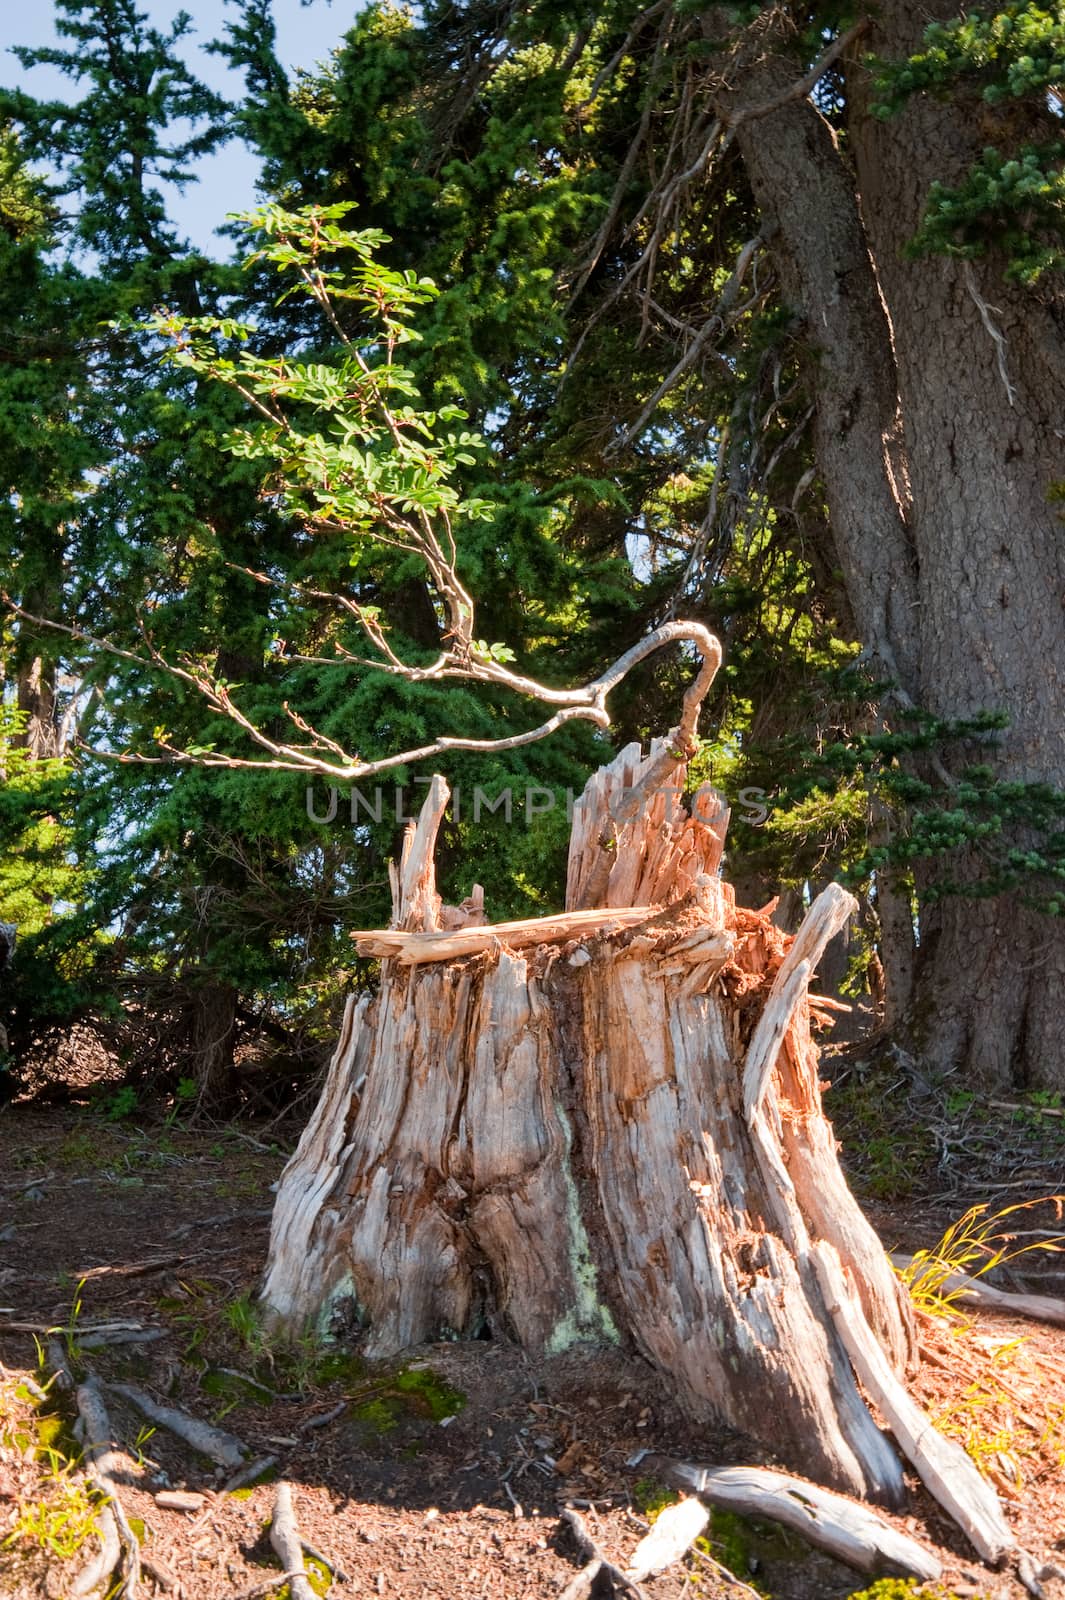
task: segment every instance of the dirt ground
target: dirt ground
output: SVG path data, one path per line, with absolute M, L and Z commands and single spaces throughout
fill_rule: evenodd
M 271 1193 L 294 1135 L 251 1126 L 186 1129 L 161 1115 L 109 1122 L 101 1109 L 10 1106 L 0 1113 L 0 1590 L 6 1600 L 55 1600 L 70 1594 L 96 1543 L 70 1428 L 75 1408 L 53 1384 L 42 1401 L 32 1387 L 48 1382 L 47 1330 L 61 1327 L 60 1346 L 75 1374 L 133 1386 L 237 1435 L 251 1460 L 266 1460 L 253 1484 L 224 1493 L 231 1470 L 214 1467 L 108 1387 L 104 1393 L 123 1457 L 122 1504 L 144 1544 L 142 1594 L 208 1600 L 265 1594 L 278 1565 L 267 1538 L 278 1476 L 292 1483 L 300 1532 L 334 1564 L 337 1595 L 535 1600 L 560 1594 L 584 1563 L 560 1509 L 577 1506 L 594 1538 L 621 1567 L 668 1495 L 663 1457 L 714 1465 L 772 1461 L 749 1440 L 687 1424 L 646 1365 L 633 1355 L 587 1351 L 533 1364 L 503 1339 L 418 1348 L 386 1368 L 368 1366 L 354 1349 L 282 1348 L 264 1333 L 253 1301 L 268 1236 Z M 914 1392 L 946 1431 L 958 1436 L 999 1489 L 1022 1546 L 1040 1560 L 1065 1565 L 1065 1330 L 983 1314 L 949 1324 L 922 1318 L 925 1356 Z M 765 1525 L 716 1514 L 702 1543 L 683 1564 L 643 1585 L 649 1600 L 760 1593 L 781 1600 L 842 1600 L 872 1582 Z M 916 1484 L 899 1525 L 937 1550 L 945 1566 L 945 1586 L 929 1593 L 1011 1598 L 1024 1592 L 1012 1575 L 982 1569 L 962 1538 Z M 965 1206 L 956 1190 L 931 1207 L 915 1198 L 871 1209 L 888 1246 L 918 1249 Z M 1042 1169 L 1008 1188 L 1011 1200 L 1065 1186 Z M 191 1511 L 170 1509 L 157 1497 L 179 1488 L 200 1497 Z M 1051 1231 L 1052 1216 L 1033 1211 L 1026 1226 Z M 1065 1582 L 1050 1579 L 1045 1594 L 1065 1597 Z M 124 1322 L 101 1340 L 92 1327 Z M 114 1334 L 149 1336 L 121 1344 Z

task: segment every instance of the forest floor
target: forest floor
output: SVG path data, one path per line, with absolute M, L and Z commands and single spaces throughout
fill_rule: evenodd
M 621 1567 L 669 1494 L 655 1456 L 712 1464 L 773 1462 L 747 1439 L 688 1424 L 637 1357 L 588 1351 L 532 1363 L 503 1339 L 424 1347 L 381 1369 L 340 1348 L 280 1347 L 261 1329 L 254 1298 L 267 1243 L 272 1190 L 297 1131 L 245 1124 L 185 1129 L 177 1117 L 124 1104 L 121 1095 L 83 1107 L 7 1106 L 0 1114 L 0 1588 L 4 1600 L 61 1600 L 97 1547 L 71 1429 L 74 1402 L 51 1385 L 42 1401 L 32 1388 L 47 1381 L 46 1330 L 57 1328 L 74 1373 L 131 1385 L 239 1436 L 251 1458 L 271 1458 L 253 1484 L 225 1494 L 226 1468 L 215 1468 L 108 1388 L 107 1407 L 126 1453 L 121 1502 L 144 1544 L 142 1595 L 207 1600 L 265 1594 L 278 1564 L 267 1539 L 277 1476 L 292 1483 L 300 1532 L 344 1574 L 333 1595 L 539 1600 L 559 1594 L 583 1563 L 560 1509 L 576 1505 L 597 1542 Z M 999 1489 L 1021 1544 L 1039 1559 L 1065 1565 L 1065 1330 L 995 1315 L 968 1314 L 948 1322 L 920 1317 L 925 1360 L 914 1391 L 942 1428 L 960 1438 Z M 996 1210 L 1065 1189 L 1065 1122 L 1045 1103 L 999 1112 L 966 1103 L 922 1112 L 931 1142 L 907 1149 L 913 1117 L 903 1109 L 893 1142 L 884 1089 L 856 1082 L 839 1104 L 838 1126 L 855 1141 L 854 1176 L 888 1247 L 925 1248 L 975 1200 Z M 682 1564 L 644 1586 L 649 1600 L 760 1594 L 783 1600 L 839 1600 L 869 1588 L 867 1580 L 770 1526 L 716 1513 L 702 1542 Z M 945 1585 L 921 1593 L 1011 1598 L 1024 1592 L 1010 1575 L 981 1569 L 964 1540 L 915 1481 L 901 1526 L 939 1552 Z M 1021 1243 L 1041 1242 L 1055 1227 L 1057 1208 L 1047 1202 L 1005 1220 Z M 1062 1292 L 1053 1257 L 1041 1253 L 1013 1263 L 1042 1292 Z M 92 1326 L 117 1322 L 150 1336 L 145 1342 L 101 1342 Z M 166 1507 L 165 1494 L 178 1488 L 193 1496 L 186 1511 Z M 1047 1596 L 1065 1596 L 1065 1583 L 1049 1580 Z M 884 1599 L 917 1591 L 880 1586 Z

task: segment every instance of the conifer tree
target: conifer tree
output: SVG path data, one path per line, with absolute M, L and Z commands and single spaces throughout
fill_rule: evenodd
M 1061 122 L 1055 94 L 1063 40 L 1059 18 L 1024 4 L 960 16 L 947 0 L 929 10 L 900 1 L 845 21 L 831 8 L 642 7 L 634 2 L 602 8 L 427 6 L 416 17 L 383 5 L 364 12 L 327 70 L 290 88 L 247 10 L 230 48 L 249 70 L 248 125 L 259 129 L 280 196 L 356 198 L 369 222 L 388 218 L 398 254 L 442 284 L 423 369 L 445 394 L 457 377 L 495 444 L 526 478 L 579 476 L 598 485 L 592 503 L 573 501 L 557 537 L 567 554 L 622 559 L 640 538 L 640 562 L 621 603 L 632 626 L 693 604 L 733 644 L 718 763 L 801 802 L 785 841 L 804 836 L 811 861 L 864 863 L 880 914 L 882 952 L 899 1011 L 910 1001 L 910 1035 L 932 1065 L 989 1083 L 1060 1081 L 1063 1047 L 1051 995 L 1062 974 L 1062 614 L 1053 417 L 1059 409 Z M 972 941 L 1002 953 L 994 982 L 966 956 Z

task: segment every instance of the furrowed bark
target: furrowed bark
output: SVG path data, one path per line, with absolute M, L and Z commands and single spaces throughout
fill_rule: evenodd
M 847 152 L 813 101 L 794 92 L 808 64 L 792 22 L 781 9 L 736 37 L 733 18 L 716 7 L 703 16 L 704 35 L 722 51 L 714 106 L 739 148 L 788 304 L 808 345 L 815 398 L 814 447 L 847 594 L 865 651 L 898 686 L 894 694 L 947 721 L 1004 712 L 1010 724 L 1000 739 L 944 748 L 937 771 L 957 775 L 978 762 L 1006 781 L 1065 787 L 1065 610 L 1065 553 L 1053 488 L 1061 477 L 1057 421 L 1065 404 L 1065 360 L 1061 358 L 1062 289 L 1048 274 L 1035 290 L 1007 280 L 994 242 L 977 262 L 914 256 L 906 248 L 919 228 L 932 182 L 959 183 L 987 145 L 1056 139 L 1058 122 L 1039 100 L 1011 103 L 1011 125 L 964 84 L 945 96 L 916 94 L 887 121 L 872 114 L 868 53 L 896 62 L 919 49 L 927 23 L 957 16 L 954 0 L 893 0 L 868 12 L 860 43 L 844 52 Z M 1062 1087 L 1065 1031 L 1056 997 L 1065 981 L 1065 928 L 1027 905 L 1022 892 L 981 893 L 990 869 L 980 844 L 916 866 L 921 935 L 914 963 L 909 903 L 884 907 L 885 963 L 892 981 L 886 1010 L 932 1070 L 961 1073 L 983 1086 Z M 1041 842 L 1007 819 L 1005 846 L 1029 852 Z M 962 891 L 934 901 L 926 891 L 946 875 Z
M 963 719 L 985 711 L 1006 712 L 1010 726 L 995 740 L 943 752 L 948 770 L 988 763 L 1001 779 L 1065 787 L 1065 609 L 1065 548 L 1054 490 L 1061 477 L 1060 417 L 1065 406 L 1065 362 L 1060 339 L 1065 296 L 1051 273 L 1034 290 L 1006 279 L 1003 258 L 991 242 L 986 256 L 971 263 L 939 257 L 913 259 L 904 248 L 920 224 L 932 180 L 958 184 L 988 145 L 1040 144 L 1059 136 L 1059 121 L 1038 99 L 1011 101 L 1008 119 L 962 85 L 947 96 L 915 95 L 887 123 L 869 113 L 874 91 L 866 67 L 856 58 L 847 69 L 848 140 L 855 164 L 863 221 L 891 324 L 919 574 L 913 614 L 919 637 L 923 705 L 936 716 Z M 909 1023 L 913 1041 L 932 1070 L 961 1073 L 986 1087 L 1061 1087 L 1065 1081 L 1065 1026 L 1058 998 L 1065 983 L 1065 932 L 1060 919 L 1040 915 L 1012 893 L 992 898 L 954 896 L 922 908 L 916 1000 Z M 894 0 L 872 13 L 867 47 L 890 61 L 919 50 L 926 25 L 958 14 L 950 0 Z M 977 847 L 953 853 L 947 871 L 963 886 L 987 875 Z M 919 891 L 944 871 L 937 863 L 917 874 Z M 1015 829 L 1011 843 L 1023 850 L 1039 843 Z
M 831 128 L 810 99 L 789 98 L 771 113 L 745 121 L 747 114 L 789 94 L 801 74 L 787 34 L 758 38 L 759 60 L 745 68 L 726 61 L 714 108 L 725 122 L 736 121 L 735 135 L 787 301 L 801 318 L 812 349 L 815 398 L 814 444 L 847 593 L 863 643 L 882 668 L 913 700 L 920 697 L 920 663 L 915 606 L 917 598 L 915 557 L 908 522 L 908 488 L 899 442 L 898 392 L 892 336 L 863 225 L 854 183 Z M 732 32 L 733 19 L 714 7 L 703 22 L 709 41 L 722 44 Z

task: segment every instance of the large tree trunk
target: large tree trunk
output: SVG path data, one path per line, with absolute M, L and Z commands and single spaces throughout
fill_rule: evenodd
M 868 76 L 856 64 L 849 73 L 850 126 L 864 223 L 892 328 L 918 566 L 918 603 L 912 615 L 919 642 L 922 703 L 937 716 L 960 719 L 985 710 L 1006 711 L 1011 721 L 999 748 L 969 749 L 957 761 L 993 762 L 1003 779 L 1065 786 L 1065 543 L 1051 487 L 1061 478 L 1060 418 L 1065 410 L 1062 292 L 1052 284 L 1035 293 L 1004 280 L 1003 261 L 912 260 L 903 248 L 919 226 L 931 181 L 960 182 L 987 144 L 999 141 L 994 112 L 976 95 L 916 96 L 888 123 L 868 114 Z M 1065 981 L 1065 936 L 1060 921 L 1030 912 L 1013 897 L 990 900 L 954 898 L 922 909 L 918 997 L 918 1042 L 929 1063 L 945 1071 L 960 1066 L 985 1085 L 1065 1086 L 1065 1026 L 1058 997 Z M 927 23 L 957 15 L 952 0 L 894 0 L 878 10 L 863 46 L 894 59 L 918 50 Z M 1026 135 L 1037 144 L 1061 131 L 1048 110 L 1034 108 Z M 962 859 L 950 868 L 962 881 L 980 876 L 980 860 Z M 1006 340 L 1000 347 L 984 319 Z
M 49 759 L 63 754 L 57 703 L 57 661 L 55 637 L 22 622 L 15 641 L 14 664 L 18 708 L 25 720 L 23 726 L 13 743 L 27 751 L 33 760 Z M 38 536 L 43 549 L 34 550 L 35 557 L 45 570 L 28 588 L 24 599 L 27 609 L 41 616 L 59 616 L 62 612 L 62 554 L 55 536 L 45 531 Z
M 720 113 L 731 120 L 789 302 L 802 317 L 815 354 L 815 446 L 848 595 L 869 656 L 898 676 L 900 693 L 942 719 L 964 719 L 984 711 L 1006 712 L 1011 724 L 998 747 L 983 745 L 944 758 L 958 772 L 970 762 L 992 763 L 1002 779 L 1065 786 L 1065 544 L 1051 489 L 1061 475 L 1059 425 L 1065 402 L 1061 288 L 1035 293 L 1003 281 L 1001 261 L 912 260 L 904 249 L 918 228 L 931 181 L 957 182 L 992 137 L 991 110 L 976 98 L 917 96 L 887 122 L 870 114 L 866 52 L 897 60 L 917 48 L 927 22 L 957 14 L 956 0 L 892 0 L 876 8 L 847 65 L 848 151 L 811 100 L 788 94 L 804 71 L 795 33 L 783 12 L 759 34 L 751 62 L 730 63 L 715 94 Z M 928 1065 L 988 1085 L 1065 1085 L 1065 1021 L 1056 998 L 1065 980 L 1065 933 L 1061 921 L 1028 910 L 1018 895 L 923 902 L 909 1027 Z M 937 872 L 964 884 L 986 877 L 987 863 L 976 848 L 918 875 L 918 896 Z M 703 26 L 716 43 L 731 35 L 731 14 L 710 11 Z M 1060 131 L 1049 111 L 1034 111 L 1033 141 Z M 912 973 L 906 958 L 887 1015 L 897 1017 Z
M 914 1354 L 909 1314 L 883 1250 L 846 1187 L 821 1103 L 806 987 L 823 949 L 854 906 L 850 896 L 829 887 L 792 940 L 763 912 L 741 910 L 717 874 L 725 827 L 711 791 L 699 792 L 690 814 L 677 801 L 685 771 L 663 745 L 644 761 L 634 745 L 592 780 L 574 815 L 566 914 L 534 922 L 484 927 L 476 905 L 466 917 L 439 905 L 431 859 L 448 789 L 436 779 L 395 881 L 393 930 L 360 937 L 359 950 L 384 957 L 379 993 L 350 1003 L 321 1101 L 280 1184 L 263 1296 L 276 1319 L 296 1328 L 346 1311 L 362 1327 L 366 1353 L 379 1357 L 427 1339 L 497 1329 L 535 1351 L 556 1351 L 577 1340 L 626 1341 L 668 1376 L 693 1414 L 724 1418 L 821 1482 L 891 1501 L 902 1493 L 900 1466 L 861 1397 L 829 1306 L 821 1255 L 846 1264 L 854 1293 L 848 1314 L 872 1329 L 897 1369 Z
M 14 742 L 26 750 L 34 760 L 44 760 L 61 754 L 56 705 L 56 674 L 55 663 L 39 655 L 19 669 L 17 687 L 18 710 L 25 716 L 25 724 Z

